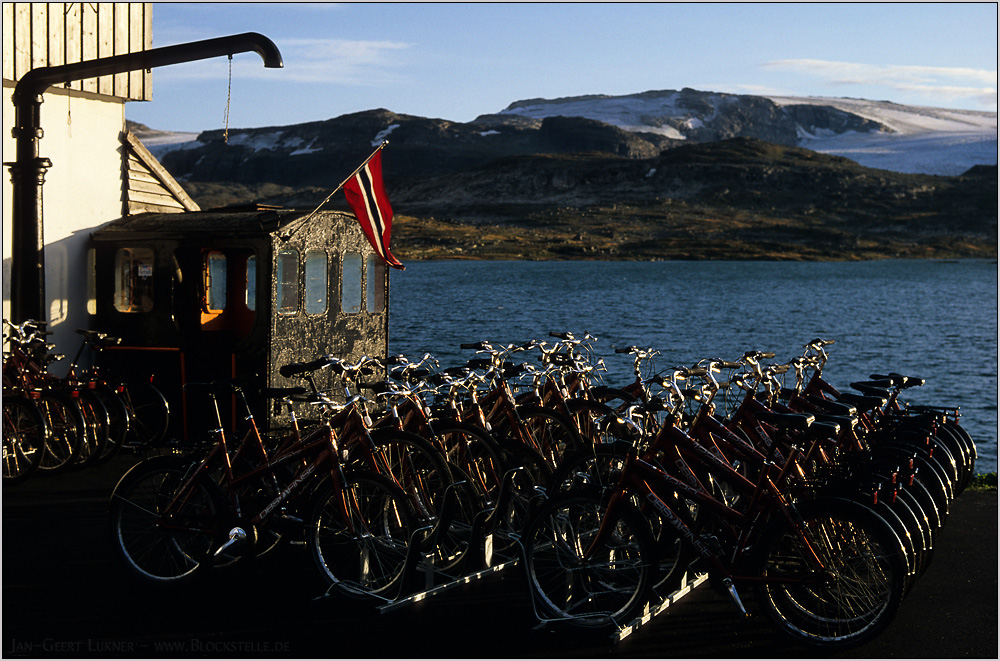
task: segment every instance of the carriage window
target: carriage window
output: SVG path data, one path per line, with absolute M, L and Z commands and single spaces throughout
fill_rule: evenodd
M 246 277 L 246 291 L 245 304 L 250 311 L 255 311 L 256 303 L 256 263 L 257 259 L 255 255 L 250 255 L 247 260 Z
M 227 290 L 227 258 L 222 252 L 213 251 L 206 254 L 205 269 L 205 301 L 208 312 L 213 313 L 219 313 L 225 310 Z
M 276 273 L 275 278 L 277 290 L 277 308 L 279 314 L 295 314 L 299 308 L 298 300 L 299 294 L 298 263 L 298 251 L 293 249 L 279 251 L 277 258 Z
M 362 308 L 362 256 L 358 253 L 346 253 L 343 258 L 341 283 L 342 297 L 342 312 L 346 314 L 355 314 L 360 312 Z
M 325 312 L 327 308 L 327 292 L 328 288 L 327 265 L 327 254 L 323 251 L 311 250 L 306 252 L 304 265 L 305 283 L 305 313 L 310 314 L 317 314 Z
M 385 304 L 385 290 L 384 286 L 385 278 L 385 265 L 376 255 L 369 255 L 367 262 L 367 308 L 368 312 L 376 313 L 382 312 Z
M 116 279 L 114 305 L 119 312 L 133 313 L 149 312 L 153 306 L 153 276 L 154 254 L 151 248 L 121 248 L 116 252 L 115 267 Z
M 97 315 L 96 263 L 96 252 L 94 248 L 89 248 L 87 254 L 87 314 L 92 315 Z

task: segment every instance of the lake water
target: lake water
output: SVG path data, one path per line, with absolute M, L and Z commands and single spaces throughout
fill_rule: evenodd
M 890 260 L 865 262 L 409 262 L 404 272 L 392 272 L 389 352 L 418 357 L 427 351 L 439 359 L 442 367 L 459 364 L 474 354 L 458 347 L 463 342 L 521 343 L 532 338 L 546 340 L 550 331 L 589 332 L 598 338 L 595 348 L 606 358 L 609 385 L 631 381 L 631 363 L 613 349 L 634 344 L 662 351 L 655 364 L 659 369 L 693 364 L 704 358 L 735 359 L 750 349 L 775 352 L 781 362 L 802 353 L 804 344 L 817 337 L 835 340 L 824 375 L 833 384 L 844 389 L 850 381 L 866 379 L 870 373 L 891 371 L 926 378 L 926 386 L 906 392 L 909 403 L 961 406 L 962 423 L 977 442 L 980 456 L 976 472 L 997 471 L 997 262 L 990 260 Z

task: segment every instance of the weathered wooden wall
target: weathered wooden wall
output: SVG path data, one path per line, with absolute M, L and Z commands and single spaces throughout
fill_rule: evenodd
M 135 214 L 145 212 L 171 212 L 198 211 L 199 207 L 138 139 L 129 130 L 122 133 L 123 153 L 123 190 L 124 206 L 123 215 Z
M 3 80 L 16 81 L 33 68 L 59 65 L 146 50 L 152 48 L 152 3 L 3 3 Z M 151 75 L 148 69 L 81 80 L 60 85 L 67 88 L 130 100 L 151 100 Z

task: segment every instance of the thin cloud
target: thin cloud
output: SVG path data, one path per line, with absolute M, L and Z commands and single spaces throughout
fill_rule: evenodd
M 284 65 L 282 69 L 265 69 L 257 56 L 252 53 L 235 55 L 232 61 L 232 77 L 243 79 L 268 78 L 291 82 L 317 84 L 338 84 L 364 86 L 383 83 L 397 79 L 395 71 L 405 63 L 395 54 L 410 48 L 411 44 L 389 41 L 360 41 L 337 39 L 297 39 L 274 40 L 281 52 Z M 225 79 L 228 75 L 228 63 L 224 57 L 192 64 L 180 65 L 168 74 L 167 68 L 158 73 L 157 80 L 194 80 Z
M 989 99 L 991 94 L 994 105 L 996 98 L 997 71 L 956 67 L 943 67 L 900 65 L 879 65 L 806 59 L 794 59 L 765 62 L 763 68 L 787 70 L 824 79 L 826 83 L 836 85 L 865 85 L 889 87 L 904 92 L 922 94 L 926 96 L 952 100 L 966 98 Z

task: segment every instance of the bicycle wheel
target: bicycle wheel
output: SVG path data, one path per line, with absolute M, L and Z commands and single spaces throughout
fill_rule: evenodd
M 554 473 L 548 489 L 551 494 L 566 493 L 582 489 L 592 489 L 607 490 L 618 485 L 624 465 L 629 454 L 635 451 L 625 443 L 602 445 L 582 450 L 566 458 Z M 633 499 L 633 503 L 645 517 L 656 545 L 656 550 L 659 563 L 653 589 L 664 596 L 679 587 L 692 558 L 692 551 L 689 544 L 678 534 L 675 528 L 662 520 L 657 511 L 645 503 Z M 702 522 L 696 522 L 697 506 L 684 502 L 674 493 L 674 499 L 668 504 L 691 528 L 700 529 Z
M 528 525 L 523 538 L 526 570 L 533 601 L 542 619 L 565 621 L 576 626 L 591 628 L 624 624 L 634 617 L 648 600 L 656 564 L 654 542 L 645 519 L 631 504 L 624 502 L 615 518 L 604 523 L 606 536 L 597 547 L 591 548 L 604 519 L 606 506 L 599 494 L 578 492 L 557 496 L 541 507 Z
M 44 416 L 49 433 L 45 445 L 45 451 L 39 469 L 44 472 L 55 473 L 71 465 L 78 455 L 86 432 L 84 420 L 79 408 L 69 396 L 55 391 L 42 392 L 39 402 L 40 410 Z
M 956 422 L 950 420 L 945 422 L 943 426 L 949 429 L 955 435 L 959 438 L 966 450 L 966 454 L 968 459 L 970 472 L 975 475 L 975 464 L 978 457 L 976 443 L 965 429 L 961 425 Z
M 348 477 L 342 491 L 328 485 L 320 490 L 308 519 L 306 542 L 322 578 L 328 583 L 339 585 L 355 595 L 377 595 L 389 598 L 398 592 L 408 568 L 407 561 L 417 555 L 407 552 L 417 524 L 409 510 L 406 497 L 396 486 L 381 476 L 367 472 L 358 472 Z
M 110 423 L 110 418 L 106 408 L 90 388 L 79 391 L 76 401 L 85 422 L 85 432 L 80 452 L 76 459 L 77 465 L 82 466 L 94 465 L 101 456 L 108 442 Z
M 381 429 L 370 432 L 376 449 L 372 456 L 362 456 L 364 469 L 382 475 L 398 486 L 409 499 L 413 511 L 420 519 L 435 519 L 447 489 L 453 483 L 453 477 L 443 453 L 419 435 L 394 429 Z M 351 455 L 352 461 L 359 458 L 358 452 L 363 448 L 358 447 Z
M 971 480 L 974 468 L 974 461 L 964 441 L 956 431 L 947 425 L 940 425 L 936 431 L 934 436 L 945 445 L 955 459 L 959 470 L 959 480 L 955 487 L 956 496 L 961 494 Z
M 542 406 L 526 406 L 518 408 L 517 412 L 522 424 L 522 431 L 527 434 L 529 446 L 541 453 L 550 467 L 554 469 L 564 457 L 584 447 L 585 442 L 576 431 L 572 421 L 557 411 Z M 508 439 L 513 444 L 517 438 L 515 434 Z
M 126 438 L 129 428 L 129 413 L 121 395 L 105 383 L 101 382 L 93 390 L 94 395 L 101 401 L 107 411 L 109 420 L 108 435 L 107 441 L 101 454 L 94 462 L 99 463 L 105 463 L 118 454 Z
M 579 434 L 585 444 L 595 445 L 612 443 L 618 439 L 615 433 L 617 429 L 613 423 L 617 417 L 613 409 L 608 405 L 588 400 L 578 399 L 572 399 L 566 402 L 567 408 Z
M 792 527 L 782 518 L 766 530 L 759 543 L 756 569 L 764 580 L 756 585 L 757 599 L 770 619 L 782 633 L 801 643 L 829 648 L 842 648 L 863 644 L 878 635 L 892 621 L 903 594 L 906 576 L 906 568 L 898 540 L 886 523 L 869 509 L 848 501 L 826 500 L 799 504 L 798 509 L 803 521 L 801 526 Z M 821 570 L 811 558 L 810 547 L 822 562 Z
M 185 460 L 172 457 L 159 457 L 141 462 L 128 471 L 115 488 L 110 501 L 109 511 L 113 541 L 116 551 L 131 574 L 151 583 L 165 585 L 188 581 L 211 564 L 213 551 L 220 546 L 228 531 L 225 525 L 224 506 L 216 485 L 207 479 L 187 483 L 192 465 Z
M 224 499 L 232 498 L 238 505 L 242 514 L 241 522 L 247 522 L 243 527 L 249 529 L 248 521 L 279 497 L 280 486 L 266 470 L 250 477 L 245 477 L 255 470 L 256 465 L 244 456 L 238 456 L 233 463 L 233 471 L 237 481 L 231 485 L 227 484 L 221 470 L 212 473 L 212 478 Z M 265 558 L 281 547 L 289 538 L 280 527 L 280 521 L 275 525 L 274 519 L 265 517 L 265 523 L 253 527 L 253 533 L 247 540 L 226 550 L 214 558 L 212 565 L 216 570 L 239 566 L 247 562 Z
M 504 467 L 501 452 L 492 436 L 485 430 L 477 426 L 461 422 L 446 421 L 433 424 L 436 444 L 442 449 L 447 460 L 462 469 L 472 485 L 486 502 L 490 502 L 496 499 L 503 479 Z
M 473 540 L 472 535 L 476 515 L 485 509 L 482 498 L 473 485 L 473 479 L 459 467 L 448 463 L 454 482 L 450 485 L 447 497 L 451 502 L 438 511 L 438 518 L 435 528 L 431 532 L 430 540 L 434 543 L 433 561 L 435 570 L 447 575 L 457 577 L 464 567 L 468 554 L 477 540 Z
M 26 480 L 38 469 L 45 451 L 46 427 L 45 420 L 35 403 L 26 397 L 15 395 L 3 395 L 3 485 L 17 484 Z
M 170 419 L 169 404 L 163 395 L 155 386 L 145 381 L 127 383 L 123 395 L 129 415 L 130 426 L 127 440 L 129 444 L 145 447 L 159 442 L 166 434 Z

